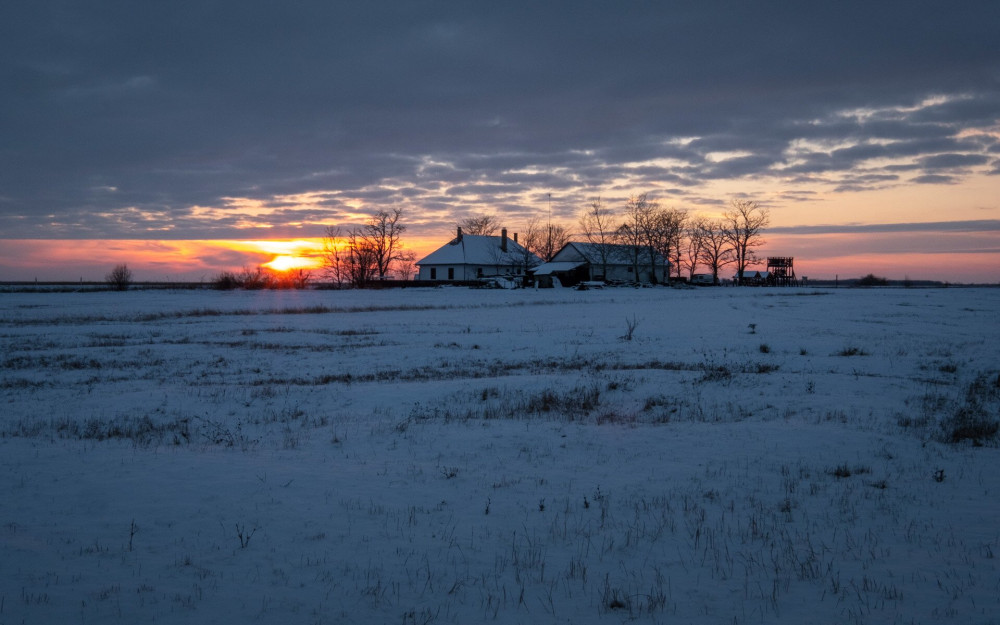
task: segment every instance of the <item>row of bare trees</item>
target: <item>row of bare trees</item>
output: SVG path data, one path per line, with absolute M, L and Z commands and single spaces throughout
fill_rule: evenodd
M 757 260 L 755 250 L 764 243 L 760 235 L 769 222 L 769 212 L 754 200 L 734 199 L 719 219 L 693 218 L 683 209 L 663 207 L 645 193 L 629 197 L 620 211 L 612 210 L 597 197 L 581 214 L 579 222 L 582 236 L 591 247 L 606 276 L 611 263 L 620 264 L 625 255 L 637 281 L 641 271 L 648 267 L 650 276 L 672 274 L 679 277 L 685 271 L 690 279 L 701 266 L 718 282 L 721 269 L 733 263 L 740 282 L 747 267 Z M 403 248 L 401 237 L 406 229 L 401 208 L 379 210 L 363 224 L 347 230 L 334 226 L 327 227 L 324 239 L 324 274 L 332 283 L 343 286 L 363 287 L 375 280 L 385 280 L 392 270 L 405 280 L 413 275 L 415 258 L 412 252 Z M 565 226 L 534 218 L 523 229 L 519 243 L 525 254 L 525 265 L 530 266 L 528 255 L 549 261 L 572 237 Z M 464 234 L 495 236 L 502 225 L 497 215 L 478 214 L 467 217 L 458 223 Z
M 734 199 L 719 219 L 692 217 L 683 209 L 663 207 L 645 193 L 629 197 L 620 211 L 610 208 L 598 197 L 581 214 L 579 222 L 582 238 L 589 244 L 604 275 L 608 275 L 608 265 L 627 261 L 637 281 L 642 270 L 648 268 L 651 276 L 667 274 L 669 266 L 672 274 L 679 277 L 686 272 L 689 278 L 703 268 L 718 282 L 721 268 L 734 263 L 740 282 L 747 267 L 756 261 L 755 249 L 764 243 L 760 235 L 769 222 L 769 212 L 754 200 Z M 530 252 L 548 262 L 571 238 L 571 233 L 563 226 L 536 218 L 529 221 L 521 233 L 520 244 Z M 501 222 L 494 214 L 471 215 L 457 224 L 467 234 L 493 236 L 501 228 Z
M 704 266 L 718 283 L 720 270 L 726 265 L 735 264 L 737 277 L 741 282 L 747 266 L 756 261 L 755 249 L 763 244 L 762 231 L 769 222 L 769 212 L 753 200 L 734 199 L 720 219 L 692 218 L 686 210 L 662 207 L 645 193 L 628 198 L 620 215 L 606 206 L 598 197 L 584 211 L 580 219 L 582 234 L 593 250 L 606 275 L 608 263 L 621 260 L 621 253 L 626 254 L 637 281 L 641 266 L 649 265 L 651 277 L 656 275 L 657 262 L 664 271 L 668 262 L 677 277 L 685 270 L 689 278 Z
M 411 251 L 404 250 L 400 238 L 406 227 L 401 221 L 403 214 L 402 208 L 395 208 L 390 211 L 379 210 L 363 224 L 345 231 L 341 227 L 331 226 L 327 227 L 324 239 L 323 272 L 330 281 L 339 286 L 363 287 L 373 281 L 386 279 L 395 265 L 405 280 L 411 274 L 415 257 Z

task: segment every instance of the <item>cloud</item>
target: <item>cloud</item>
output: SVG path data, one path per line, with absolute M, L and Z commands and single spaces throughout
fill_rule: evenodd
M 160 3 L 139 9 L 124 0 L 85 3 L 9 3 L 0 9 L 0 190 L 0 230 L 11 237 L 234 237 L 280 231 L 292 235 L 345 217 L 344 206 L 399 204 L 426 214 L 494 209 L 517 214 L 550 191 L 560 194 L 559 212 L 570 212 L 569 202 L 603 193 L 651 189 L 708 202 L 711 185 L 759 178 L 845 193 L 900 184 L 955 183 L 990 166 L 1000 114 L 1000 51 L 994 41 L 1000 6 L 987 0 L 944 5 L 889 0 L 876 6 L 858 1 L 786 9 L 724 1 L 631 4 L 509 2 L 499 6 L 453 0 L 365 3 L 302 2 L 291 5 L 233 1 Z M 227 208 L 225 197 L 261 200 L 267 210 L 251 214 Z M 287 198 L 326 193 L 323 203 L 298 206 Z M 900 168 L 915 170 L 914 179 L 899 180 Z
M 770 227 L 766 230 L 770 234 L 844 234 L 875 233 L 960 232 L 1000 232 L 1000 220 L 992 219 L 977 220 L 924 222 L 868 224 L 840 224 Z
M 920 184 L 933 184 L 937 185 L 944 184 L 956 184 L 958 180 L 955 176 L 940 174 L 926 174 L 917 176 L 911 179 L 911 181 Z
M 946 170 L 967 168 L 988 163 L 990 159 L 987 156 L 980 154 L 946 153 L 920 158 L 920 165 L 927 170 Z

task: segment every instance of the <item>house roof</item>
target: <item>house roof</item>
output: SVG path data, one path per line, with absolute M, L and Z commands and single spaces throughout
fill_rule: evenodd
M 530 271 L 535 275 L 549 275 L 553 273 L 571 271 L 587 263 L 585 262 L 555 262 L 551 261 L 542 264 Z
M 552 257 L 561 260 L 580 258 L 593 265 L 601 265 L 601 245 L 587 242 L 569 242 Z M 620 244 L 605 244 L 604 246 L 607 256 L 607 264 L 612 265 L 631 265 L 632 246 Z M 661 255 L 656 254 L 656 264 L 662 264 L 664 260 Z
M 463 235 L 459 238 L 453 239 L 416 263 L 418 265 L 497 265 L 501 266 L 510 265 L 520 265 L 524 263 L 526 256 L 537 263 L 541 260 L 528 252 L 518 243 L 508 237 L 506 253 L 501 250 L 501 236 L 470 235 Z

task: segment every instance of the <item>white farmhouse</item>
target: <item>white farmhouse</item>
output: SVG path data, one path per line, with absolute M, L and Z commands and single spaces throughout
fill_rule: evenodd
M 507 229 L 503 228 L 500 236 L 464 235 L 460 226 L 456 238 L 417 262 L 419 268 L 418 279 L 433 281 L 470 281 L 491 277 L 523 277 L 528 269 L 541 263 L 541 259 L 527 250 L 517 242 L 515 233 L 513 240 L 508 238 Z

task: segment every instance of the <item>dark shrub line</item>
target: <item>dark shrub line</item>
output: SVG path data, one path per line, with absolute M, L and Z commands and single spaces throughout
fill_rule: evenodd
M 515 362 L 493 361 L 472 361 L 462 367 L 448 368 L 429 365 L 410 370 L 386 369 L 367 373 L 353 374 L 349 372 L 324 374 L 310 377 L 270 378 L 253 381 L 253 385 L 280 385 L 303 386 L 380 382 L 405 382 L 450 379 L 475 379 L 511 376 L 526 372 L 533 373 L 548 373 L 562 371 L 647 371 L 654 370 L 704 372 L 705 376 L 700 381 L 722 380 L 731 378 L 734 373 L 753 374 L 764 374 L 779 370 L 777 365 L 751 362 L 733 366 L 655 360 L 638 363 L 596 363 L 584 358 L 563 359 L 549 359 Z
M 559 305 L 564 302 L 550 302 L 546 301 L 534 302 L 527 301 L 497 304 L 488 303 L 471 305 L 415 305 L 355 306 L 344 307 L 320 305 L 253 310 L 249 309 L 224 310 L 207 308 L 165 312 L 115 316 L 109 315 L 67 316 L 44 319 L 14 319 L 0 320 L 0 325 L 13 326 L 17 327 L 110 322 L 149 322 L 173 319 L 234 316 L 300 315 L 325 314 L 348 314 L 390 312 L 412 312 L 446 310 L 510 308 L 515 307 Z

